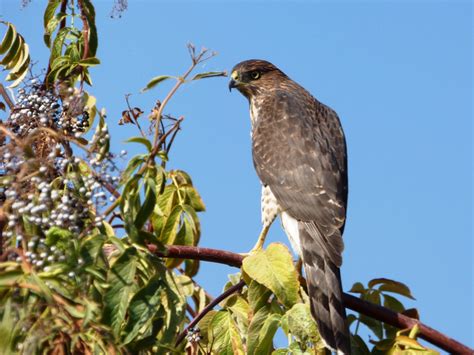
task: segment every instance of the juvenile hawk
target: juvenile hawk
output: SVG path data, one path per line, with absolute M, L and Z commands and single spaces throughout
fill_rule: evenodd
M 302 259 L 306 275 L 312 314 L 317 322 L 320 333 L 327 347 L 339 354 L 350 354 L 350 341 L 342 298 L 340 271 L 343 247 L 342 235 L 345 223 L 348 189 L 346 144 L 344 134 L 337 114 L 330 108 L 319 102 L 307 91 L 271 63 L 261 60 L 247 60 L 236 65 L 232 71 L 229 89 L 236 88 L 249 100 L 252 129 L 253 160 L 258 175 L 262 183 L 262 214 L 263 230 L 255 248 L 261 248 L 271 223 L 280 214 L 283 226 L 295 251 Z

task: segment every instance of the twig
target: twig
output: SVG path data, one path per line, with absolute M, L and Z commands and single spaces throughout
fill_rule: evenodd
M 156 117 L 157 122 L 155 130 L 153 145 L 154 149 L 158 150 L 159 130 L 160 132 L 158 121 L 162 120 L 161 119 L 164 108 L 169 101 L 179 88 L 185 81 L 185 80 L 194 69 L 196 65 L 194 62 L 188 69 L 183 76 L 178 78 L 176 83 L 174 86 L 167 95 L 161 104 L 158 110 Z
M 171 147 L 178 132 L 180 128 L 179 129 L 179 124 L 176 130 L 175 129 L 170 139 L 168 146 L 166 148 L 166 154 L 168 155 L 170 151 Z
M 125 97 L 126 101 L 129 111 L 130 116 L 133 118 L 134 122 L 138 128 L 143 138 L 146 138 L 146 136 L 141 127 L 138 121 L 138 117 L 135 117 L 135 116 L 129 102 L 129 96 L 130 98 L 131 94 L 126 94 Z M 140 112 L 142 112 L 141 109 Z
M 417 324 L 420 330 L 419 337 L 429 342 L 450 353 L 459 354 L 473 354 L 474 350 L 428 326 L 417 320 L 393 311 L 386 308 L 344 293 L 343 296 L 345 307 L 353 310 L 401 329 L 410 328 Z M 243 256 L 239 254 L 227 251 L 208 248 L 185 246 L 168 246 L 165 253 L 160 252 L 156 246 L 152 245 L 148 245 L 148 250 L 158 256 L 169 258 L 191 259 L 208 261 L 236 267 L 241 267 Z
M 195 55 L 194 46 L 188 45 L 188 50 L 193 49 L 190 53 L 192 61 L 192 65 L 188 69 L 182 76 L 177 78 L 177 81 L 174 86 L 170 91 L 162 102 L 159 108 L 156 116 L 157 123 L 155 129 L 153 144 L 154 150 L 158 151 L 159 127 L 158 123 L 161 119 L 163 111 L 166 105 L 182 84 L 186 82 L 186 78 L 188 77 L 198 64 L 208 59 L 213 56 L 212 52 L 209 57 L 203 57 L 208 51 L 203 49 L 197 56 Z
M 0 86 L 0 95 L 1 95 L 8 106 L 10 110 L 12 110 L 14 106 L 14 103 L 9 96 L 5 88 L 1 83 Z
M 220 302 L 239 290 L 246 284 L 242 279 L 240 282 L 233 286 L 228 289 L 219 296 L 217 297 L 206 306 L 188 325 L 178 336 L 176 342 L 176 346 L 179 345 L 184 338 L 187 334 L 189 329 L 193 327 L 210 311 Z
M 193 309 L 189 303 L 187 303 L 186 308 L 188 313 L 194 318 L 195 318 L 197 314 L 196 313 L 194 309 Z
M 78 4 L 81 14 L 80 16 L 83 24 L 83 28 L 82 32 L 84 41 L 84 50 L 83 54 L 82 59 L 84 59 L 88 58 L 89 52 L 89 32 L 90 32 L 88 20 L 86 15 L 85 14 L 85 7 L 83 1 L 84 0 L 78 0 Z

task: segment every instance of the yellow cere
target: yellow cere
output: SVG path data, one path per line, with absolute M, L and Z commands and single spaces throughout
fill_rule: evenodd
M 232 79 L 237 80 L 238 78 L 238 72 L 234 70 L 231 75 Z

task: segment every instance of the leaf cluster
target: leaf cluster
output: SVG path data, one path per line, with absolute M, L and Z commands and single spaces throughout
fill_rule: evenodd
M 13 88 L 19 85 L 28 72 L 31 61 L 29 53 L 29 47 L 26 43 L 22 35 L 17 32 L 13 24 L 8 22 L 0 21 L 0 23 L 7 26 L 5 34 L 0 44 L 0 55 L 3 55 L 0 61 L 0 65 L 10 72 L 5 79 L 7 81 L 13 81 L 9 87 Z
M 92 81 L 88 68 L 100 64 L 99 59 L 95 57 L 98 45 L 98 40 L 97 29 L 95 23 L 95 11 L 91 0 L 78 0 L 76 7 L 73 5 L 68 9 L 66 2 L 59 0 L 50 0 L 46 8 L 43 19 L 44 29 L 44 42 L 51 51 L 48 72 L 46 76 L 46 82 L 49 86 L 57 81 L 64 81 L 73 82 L 78 79 L 92 86 Z M 82 27 L 76 25 L 80 18 Z

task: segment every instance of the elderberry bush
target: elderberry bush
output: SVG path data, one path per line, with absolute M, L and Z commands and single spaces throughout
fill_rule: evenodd
M 92 228 L 101 226 L 103 221 L 102 210 L 108 203 L 115 200 L 108 190 L 117 188 L 119 180 L 119 172 L 113 161 L 114 157 L 108 150 L 110 138 L 107 125 L 102 118 L 98 124 L 89 144 L 81 149 L 72 149 L 69 138 L 78 139 L 86 132 L 90 125 L 90 111 L 86 104 L 87 94 L 76 88 L 61 90 L 46 89 L 37 79 L 33 79 L 18 91 L 16 103 L 4 124 L 8 134 L 3 134 L 3 143 L 0 149 L 0 168 L 1 178 L 0 196 L 4 210 L 8 217 L 3 243 L 4 247 L 21 247 L 26 258 L 37 270 L 49 271 L 50 266 L 58 262 L 64 262 L 66 258 L 64 251 L 69 247 L 67 239 L 79 238 Z M 65 239 L 56 246 L 58 237 Z M 15 260 L 21 263 L 21 257 L 17 256 Z M 106 183 L 109 189 L 104 188 Z M 78 264 L 82 263 L 79 257 Z

